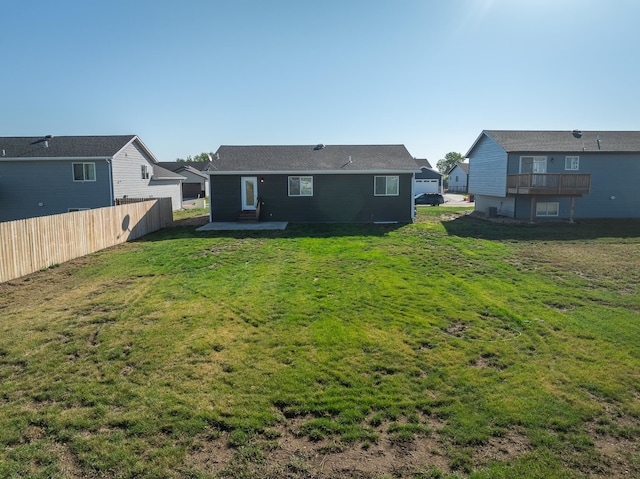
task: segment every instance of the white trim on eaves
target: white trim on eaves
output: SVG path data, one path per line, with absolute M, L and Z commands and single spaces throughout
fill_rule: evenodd
M 202 172 L 211 176 L 214 175 L 237 175 L 241 176 L 258 175 L 324 175 L 349 174 L 373 174 L 377 175 L 402 174 L 411 174 L 420 173 L 419 169 L 415 170 L 289 170 L 267 171 L 250 170 L 244 171 L 222 171 L 210 170 Z

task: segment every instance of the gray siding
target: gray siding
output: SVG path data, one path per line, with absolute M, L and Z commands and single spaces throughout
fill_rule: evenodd
M 488 209 L 492 207 L 496 208 L 497 213 L 499 216 L 510 217 L 514 217 L 515 213 L 515 208 L 516 202 L 514 197 L 497 197 L 478 195 L 475 198 L 475 204 L 474 206 L 475 210 L 488 216 Z
M 96 208 L 110 205 L 109 169 L 106 160 L 84 160 L 0 161 L 0 222 L 69 212 L 68 208 Z M 96 182 L 73 182 L 72 163 L 83 162 L 95 163 L 96 171 Z
M 146 189 L 146 193 L 144 197 L 159 198 L 165 197 L 167 198 L 171 198 L 172 202 L 172 208 L 174 211 L 182 208 L 182 195 L 181 182 L 178 180 L 166 180 L 158 181 L 152 180 Z
M 469 157 L 469 192 L 476 195 L 482 195 L 502 197 L 506 197 L 507 154 L 502 147 L 490 138 L 485 135 L 483 135 Z
M 528 152 L 524 154 L 509 154 L 509 174 L 515 174 L 519 172 L 520 156 L 547 156 L 547 173 L 560 173 L 565 174 L 578 173 L 591 174 L 591 193 L 575 199 L 574 219 L 619 218 L 640 218 L 640 201 L 637 194 L 637 184 L 640 179 L 640 155 L 608 153 L 544 153 Z M 536 197 L 537 202 L 559 202 L 559 219 L 568 219 L 570 215 L 570 198 L 554 197 Z M 516 218 L 530 219 L 531 203 L 531 198 L 526 196 L 518 196 L 517 201 Z M 575 171 L 565 171 L 565 156 L 579 156 L 579 169 Z
M 594 154 L 580 155 L 580 163 L 578 173 L 591 173 L 591 193 L 575 200 L 575 218 L 640 218 L 640 200 L 638 194 L 638 184 L 640 180 L 640 155 L 635 154 L 600 155 Z M 564 155 L 561 162 L 564 163 Z M 616 199 L 611 199 L 612 195 Z
M 288 197 L 288 175 L 265 175 L 257 174 L 257 178 L 264 178 L 264 182 L 258 183 L 258 194 L 262 202 L 260 220 L 265 221 L 285 221 L 301 223 L 349 223 L 394 222 L 407 223 L 412 221 L 413 202 L 412 197 L 413 174 L 400 174 L 399 196 L 374 196 L 374 174 L 330 175 L 314 175 L 314 195 L 310 197 Z M 210 198 L 213 221 L 236 221 L 241 209 L 241 177 L 233 175 L 213 175 L 210 182 L 211 186 Z
M 130 197 L 137 198 L 148 198 L 171 197 L 173 210 L 181 209 L 182 205 L 181 183 L 176 180 L 155 180 L 142 178 L 141 165 L 147 165 L 149 169 L 149 176 L 153 175 L 153 162 L 136 142 L 132 142 L 113 158 L 113 172 L 114 198 Z
M 115 198 L 121 198 L 125 196 L 145 198 L 151 196 L 151 194 L 148 189 L 151 179 L 142 179 L 141 168 L 142 165 L 147 165 L 151 174 L 153 171 L 153 161 L 146 156 L 141 148 L 133 142 L 127 146 L 113 158 L 113 177 Z

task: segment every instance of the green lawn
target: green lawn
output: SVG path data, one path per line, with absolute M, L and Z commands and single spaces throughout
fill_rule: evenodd
M 485 222 L 465 215 L 465 208 L 420 208 L 416 224 L 400 226 L 295 225 L 278 232 L 197 233 L 193 227 L 176 227 L 0 286 L 0 477 L 356 478 L 517 478 L 640 477 L 640 221 L 615 221 L 529 226 Z

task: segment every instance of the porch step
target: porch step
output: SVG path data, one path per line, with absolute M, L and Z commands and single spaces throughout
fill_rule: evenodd
M 257 223 L 258 221 L 256 217 L 256 211 L 254 210 L 245 210 L 241 211 L 238 218 L 238 222 L 243 223 Z

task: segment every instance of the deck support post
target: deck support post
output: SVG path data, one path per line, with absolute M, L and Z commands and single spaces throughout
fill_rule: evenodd
M 570 223 L 574 223 L 573 219 L 575 204 L 575 197 L 573 196 L 571 197 L 570 208 L 570 214 L 569 221 Z
M 534 220 L 536 208 L 536 197 L 532 195 L 531 200 L 530 219 L 530 223 L 534 223 Z

